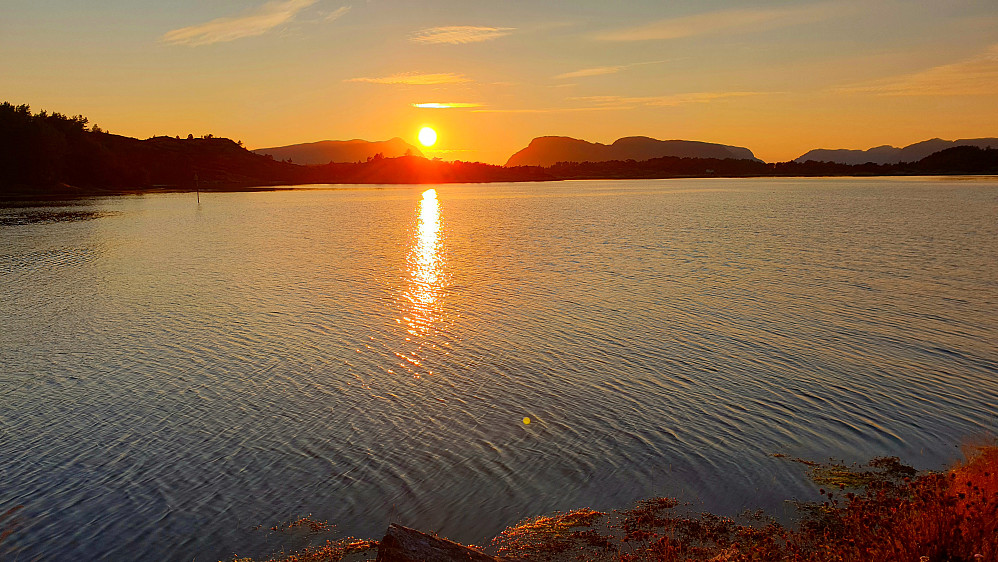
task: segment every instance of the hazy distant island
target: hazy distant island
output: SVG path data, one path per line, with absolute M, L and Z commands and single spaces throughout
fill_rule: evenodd
M 998 138 L 963 139 L 952 141 L 935 138 L 900 148 L 888 145 L 879 146 L 865 150 L 835 149 L 816 149 L 808 152 L 793 161 L 800 163 L 810 161 L 833 162 L 842 164 L 859 165 L 867 163 L 882 164 L 896 164 L 904 162 L 916 162 L 935 153 L 951 148 L 961 146 L 974 146 L 980 148 L 998 148 Z
M 357 139 L 346 141 L 336 141 L 330 140 L 277 147 L 254 149 L 253 153 L 271 157 L 275 159 L 303 165 L 316 165 L 347 162 L 360 162 L 379 154 L 386 158 L 395 158 L 403 156 L 423 156 L 422 152 L 415 146 L 398 137 L 385 141 L 368 141 Z
M 508 160 L 505 166 L 535 166 L 548 167 L 563 162 L 598 162 L 634 160 L 641 161 L 665 157 L 712 159 L 742 159 L 759 161 L 749 149 L 706 142 L 679 140 L 668 140 L 664 141 L 642 136 L 620 138 L 609 145 L 594 143 L 568 137 L 545 136 L 533 139 L 527 147 L 515 153 Z
M 998 139 L 947 141 L 935 139 L 893 151 L 891 159 L 916 155 L 933 148 L 943 148 L 912 161 L 852 163 L 840 161 L 841 151 L 829 151 L 827 161 L 800 160 L 810 154 L 823 158 L 824 152 L 813 151 L 791 162 L 767 163 L 756 158 L 750 149 L 706 142 L 626 137 L 608 145 L 564 137 L 539 137 L 511 157 L 505 166 L 424 158 L 418 149 L 398 138 L 380 142 L 353 141 L 326 141 L 249 151 L 240 142 L 210 135 L 178 137 L 158 136 L 143 140 L 112 134 L 90 123 L 86 117 L 45 112 L 32 113 L 29 106 L 0 103 L 0 196 L 37 196 L 159 190 L 225 190 L 258 189 L 307 184 L 403 184 L 544 181 L 575 179 L 643 179 L 689 177 L 739 177 L 998 174 Z M 877 156 L 890 152 L 881 146 L 871 151 L 847 151 L 850 162 L 857 160 L 856 152 Z

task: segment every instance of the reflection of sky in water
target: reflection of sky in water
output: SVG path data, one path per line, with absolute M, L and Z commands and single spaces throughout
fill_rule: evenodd
M 407 334 L 405 340 L 416 344 L 416 348 L 407 353 L 395 352 L 396 357 L 404 361 L 399 365 L 417 376 L 421 375 L 422 366 L 420 352 L 423 347 L 436 347 L 433 343 L 424 339 L 432 335 L 432 325 L 440 319 L 440 300 L 443 295 L 443 263 L 440 236 L 440 213 L 436 190 L 430 189 L 423 193 L 418 209 L 418 221 L 414 240 L 407 259 L 407 283 L 403 293 L 399 320 Z

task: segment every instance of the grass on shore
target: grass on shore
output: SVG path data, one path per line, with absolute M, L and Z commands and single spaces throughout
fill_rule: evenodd
M 971 562 L 998 561 L 998 445 L 967 447 L 965 461 L 944 472 L 917 472 L 894 457 L 875 458 L 863 466 L 795 460 L 807 466 L 823 498 L 818 502 L 794 502 L 801 519 L 792 529 L 760 513 L 751 514 L 745 523 L 708 513 L 692 514 L 674 498 L 656 498 L 639 501 L 632 509 L 607 513 L 585 508 L 526 519 L 508 528 L 492 540 L 492 550 L 500 558 L 516 560 L 657 561 L 699 561 L 722 562 L 760 561 L 817 562 Z M 377 548 L 377 541 L 350 538 L 274 557 L 267 562 L 332 562 Z M 330 529 L 327 524 L 304 518 L 271 529 L 283 530 L 301 527 L 316 532 Z M 251 558 L 233 558 L 238 562 L 251 562 Z
M 877 458 L 862 466 L 799 461 L 809 466 L 812 479 L 821 486 L 822 502 L 795 503 L 802 518 L 794 528 L 786 527 L 758 512 L 752 523 L 746 524 L 712 514 L 687 515 L 675 499 L 658 498 L 641 501 L 631 509 L 610 514 L 584 510 L 527 520 L 508 528 L 493 541 L 500 556 L 527 560 L 692 561 L 732 562 L 766 560 L 824 562 L 869 562 L 904 561 L 919 562 L 998 561 L 998 446 L 970 448 L 965 462 L 945 472 L 918 473 L 895 457 Z

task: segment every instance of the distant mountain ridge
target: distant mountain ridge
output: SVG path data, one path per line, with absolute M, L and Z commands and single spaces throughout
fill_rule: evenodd
M 934 153 L 957 146 L 974 146 L 979 148 L 998 147 L 998 138 L 961 139 L 953 141 L 934 138 L 901 148 L 885 145 L 863 150 L 839 149 L 816 149 L 808 152 L 793 161 L 801 163 L 809 160 L 821 162 L 832 162 L 853 165 L 864 164 L 870 162 L 877 164 L 896 164 L 902 162 L 916 162 Z
M 344 141 L 333 141 L 329 140 L 276 147 L 255 149 L 251 152 L 263 155 L 270 155 L 276 160 L 282 161 L 290 159 L 294 164 L 309 165 L 319 165 L 334 162 L 340 163 L 365 161 L 379 153 L 386 158 L 393 158 L 407 155 L 424 156 L 419 149 L 397 137 L 386 141 L 367 141 L 359 139 Z
M 569 137 L 553 136 L 544 136 L 533 139 L 528 146 L 512 155 L 505 166 L 550 166 L 560 162 L 601 162 L 618 160 L 622 161 L 629 160 L 641 161 L 664 157 L 714 158 L 721 159 L 727 158 L 757 160 L 751 150 L 745 148 L 697 141 L 675 140 L 660 140 L 648 137 L 638 136 L 621 138 L 609 145 L 594 143 Z
M 686 148 L 708 148 L 720 157 L 662 156 L 648 159 L 639 149 L 611 155 L 617 160 L 599 161 L 611 147 L 563 137 L 535 138 L 534 148 L 547 144 L 590 151 L 583 162 L 563 161 L 550 166 L 503 166 L 455 161 L 429 160 L 420 156 L 385 157 L 383 152 L 363 161 L 301 165 L 250 152 L 233 140 L 207 135 L 187 138 L 160 136 L 143 140 L 109 133 L 96 126 L 87 127 L 88 119 L 81 115 L 69 117 L 57 112 L 32 113 L 29 106 L 0 102 L 0 199 L 91 194 L 132 193 L 137 191 L 236 190 L 261 190 L 308 184 L 414 184 L 543 181 L 586 179 L 646 179 L 716 177 L 793 177 L 967 175 L 998 175 L 998 148 L 981 148 L 973 145 L 951 146 L 914 162 L 886 164 L 866 163 L 856 165 L 824 161 L 767 163 L 753 158 L 731 158 L 752 155 L 745 149 L 685 141 L 658 141 L 644 137 L 630 137 L 614 143 L 618 148 L 631 146 L 656 148 L 671 144 Z M 965 142 L 998 146 L 998 139 L 973 139 L 969 141 L 932 140 L 912 146 L 922 149 Z M 375 143 L 358 142 L 372 149 Z

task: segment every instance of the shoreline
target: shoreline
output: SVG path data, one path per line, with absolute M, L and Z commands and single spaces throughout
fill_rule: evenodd
M 788 460 L 805 466 L 821 500 L 813 501 L 790 500 L 799 515 L 791 526 L 784 525 L 765 512 L 748 513 L 736 518 L 694 512 L 689 505 L 665 496 L 639 500 L 631 508 L 605 511 L 582 508 L 530 517 L 514 523 L 483 545 L 468 545 L 391 520 L 382 539 L 340 538 L 267 558 L 267 562 L 335 562 L 377 549 L 377 561 L 404 562 L 420 560 L 493 562 L 535 560 L 576 560 L 635 561 L 690 560 L 717 562 L 764 560 L 851 562 L 994 560 L 998 551 L 998 444 L 982 444 L 963 447 L 964 459 L 940 471 L 917 471 L 894 457 L 877 457 L 863 464 L 821 463 L 795 458 Z M 305 517 L 270 528 L 273 532 L 306 529 L 305 538 L 315 538 L 334 526 Z M 232 562 L 254 562 L 253 558 L 232 556 Z
M 10 189 L 6 192 L 0 192 L 0 202 L 52 200 L 56 201 L 76 198 L 110 196 L 138 196 L 152 194 L 189 193 L 242 193 L 284 191 L 325 190 L 382 187 L 393 188 L 438 185 L 474 185 L 548 183 L 575 181 L 621 181 L 707 179 L 826 179 L 841 178 L 846 179 L 911 178 L 998 178 L 998 173 L 959 173 L 937 174 L 899 173 L 893 174 L 766 175 L 676 175 L 648 177 L 644 176 L 566 177 L 545 179 L 420 182 L 341 182 L 261 183 L 250 183 L 242 182 L 210 186 L 198 189 L 178 185 L 124 188 L 90 188 L 63 184 L 53 189 L 41 192 L 27 188 Z

